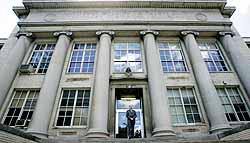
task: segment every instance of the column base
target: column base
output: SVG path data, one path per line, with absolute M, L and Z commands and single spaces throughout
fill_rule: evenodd
M 231 127 L 227 124 L 223 124 L 221 125 L 214 126 L 210 128 L 209 132 L 213 134 L 217 134 L 228 130 L 233 128 Z
M 86 135 L 84 136 L 87 138 L 109 138 L 109 132 L 108 134 L 107 130 L 97 129 L 89 129 Z
M 176 135 L 173 130 L 161 128 L 155 128 L 152 133 L 152 136 L 155 137 L 175 137 Z

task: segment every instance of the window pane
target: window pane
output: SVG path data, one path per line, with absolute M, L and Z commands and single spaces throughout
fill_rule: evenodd
M 172 42 L 168 42 L 170 43 L 159 43 L 160 54 L 160 58 L 162 63 L 162 67 L 164 72 L 178 72 L 187 71 L 186 64 L 185 66 L 185 61 L 183 56 L 182 51 L 178 43 Z
M 234 88 L 223 88 L 225 89 L 219 88 L 217 90 L 219 97 L 220 95 L 221 102 L 225 110 L 226 118 L 227 116 L 228 121 L 249 121 L 249 110 L 248 108 L 242 100 L 241 96 L 236 88 L 232 87 Z
M 125 72 L 126 68 L 129 66 L 133 73 L 134 72 L 142 72 L 142 55 L 141 50 L 140 43 L 116 43 L 113 45 L 114 49 L 114 59 L 113 70 L 116 74 L 117 73 Z
M 38 96 L 35 94 L 39 94 L 39 91 L 37 90 L 22 90 L 20 91 L 15 91 L 14 97 L 11 102 L 10 106 L 8 108 L 4 123 L 5 124 L 13 127 L 17 125 L 17 123 L 20 128 L 27 128 L 28 124 L 29 126 L 29 121 L 30 121 L 32 117 L 33 111 L 35 107 L 37 99 Z
M 216 47 L 216 43 L 200 42 L 198 44 L 200 48 L 201 52 L 201 54 L 203 58 L 206 63 L 207 67 L 210 72 L 227 71 L 228 71 L 224 60 L 219 49 Z
M 114 62 L 114 72 L 125 72 L 127 65 L 126 67 L 126 62 Z
M 94 64 L 96 49 L 96 44 L 94 43 L 79 43 L 74 45 L 74 49 L 73 49 L 70 61 L 68 72 L 71 73 L 91 73 L 93 72 Z
M 47 70 L 52 56 L 55 45 L 56 44 L 36 44 L 29 63 L 30 64 L 35 68 L 36 73 L 46 73 Z
M 201 122 L 201 120 L 199 112 L 198 107 L 195 101 L 195 97 L 193 94 L 193 89 L 189 88 L 173 88 L 171 89 L 167 89 L 168 99 L 171 106 L 170 107 L 170 111 L 173 119 L 178 121 L 174 121 L 172 122 L 175 124 L 180 123 L 184 124 L 183 123 L 187 124 L 190 123 L 194 123 Z M 179 115 L 177 117 L 173 116 L 175 115 Z
M 83 119 L 86 115 L 87 118 L 88 114 L 88 110 L 90 95 L 90 91 L 88 90 L 67 90 L 63 91 L 61 102 L 57 119 L 57 126 L 79 126 L 83 125 L 81 123 Z M 73 122 L 72 120 L 73 118 Z

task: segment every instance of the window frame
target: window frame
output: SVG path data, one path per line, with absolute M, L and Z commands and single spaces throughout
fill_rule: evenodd
M 66 74 L 94 74 L 97 61 L 96 62 L 97 57 L 98 53 L 97 55 L 98 49 L 97 51 L 98 45 L 99 44 L 95 41 L 89 40 L 85 41 L 75 41 L 69 46 L 71 47 L 69 59 L 68 60 L 68 64 L 66 70 Z M 96 47 L 94 51 L 95 51 L 95 52 L 93 64 L 93 71 L 91 72 L 81 72 L 83 66 L 81 66 L 85 63 L 92 63 L 90 62 L 84 62 L 84 59 L 86 47 L 87 44 L 91 44 L 91 48 L 93 43 L 94 45 L 95 43 Z M 80 66 L 80 72 L 69 72 L 70 67 L 71 63 L 71 58 L 72 60 L 73 53 L 75 49 L 74 49 L 76 44 L 80 44 L 78 45 L 84 44 L 85 46 L 83 47 L 85 48 L 80 50 L 83 52 L 82 59 L 80 63 L 81 63 Z M 92 51 L 93 49 L 87 49 L 88 51 Z M 76 50 L 79 51 L 79 50 L 80 49 Z
M 216 87 L 216 89 L 223 89 L 226 94 L 227 99 L 228 98 L 230 105 L 233 109 L 233 113 L 235 114 L 237 121 L 231 121 L 227 120 L 230 124 L 239 123 L 246 123 L 250 122 L 250 120 L 248 121 L 240 121 L 239 117 L 238 116 L 237 112 L 232 101 L 230 97 L 230 95 L 228 91 L 228 88 L 235 89 L 236 89 L 242 102 L 245 107 L 247 112 L 248 112 L 248 113 L 250 117 L 250 110 L 248 105 L 239 87 L 237 86 L 227 86 L 225 87 Z M 220 101 L 220 102 L 223 107 L 224 114 L 226 117 L 226 112 L 224 108 L 224 106 L 220 98 Z M 220 95 L 218 95 L 219 99 L 220 97 Z M 218 91 L 217 92 L 218 94 Z
M 57 110 L 54 122 L 54 127 L 57 128 L 64 129 L 68 129 L 66 128 L 70 129 L 77 128 L 75 129 L 82 128 L 87 128 L 88 124 L 89 124 L 90 108 L 91 108 L 92 92 L 91 88 L 85 87 L 87 88 L 63 88 L 61 91 L 60 97 L 57 108 L 56 110 Z M 74 102 L 73 106 L 72 115 L 70 126 L 57 126 L 57 123 L 58 119 L 61 106 L 62 98 L 63 100 L 63 95 L 65 90 L 74 91 L 75 91 L 75 95 Z M 74 116 L 77 105 L 76 107 L 76 102 L 78 95 L 78 91 L 80 90 L 84 90 L 84 91 L 88 90 L 90 94 L 89 99 L 89 105 L 87 109 L 88 111 L 86 118 L 87 116 L 87 123 L 86 125 L 74 126 L 73 123 L 75 115 Z M 86 96 L 83 96 L 83 102 L 85 98 L 84 97 Z M 64 117 L 66 117 L 65 115 Z
M 184 51 L 183 46 L 180 40 L 158 40 L 157 42 L 157 46 L 159 54 L 159 59 L 161 63 L 161 67 L 164 74 L 169 73 L 186 73 L 190 72 L 188 66 L 186 58 Z M 183 61 L 180 61 L 184 63 L 184 65 L 185 71 L 176 71 L 176 69 L 175 65 L 173 66 L 174 70 L 175 71 L 164 71 L 162 63 L 165 62 L 170 62 L 170 61 L 164 60 L 166 61 L 162 61 L 161 58 L 160 52 L 161 50 L 166 51 L 180 51 L 181 55 L 183 59 Z M 164 49 L 160 48 L 160 44 L 163 43 L 176 43 L 177 45 L 178 47 L 179 45 L 179 49 Z M 176 62 L 180 62 L 178 61 L 173 60 L 172 55 L 173 54 L 170 54 L 171 58 L 171 61 L 172 63 Z
M 4 115 L 2 119 L 1 123 L 5 125 L 4 122 L 7 116 L 9 110 L 13 101 L 17 91 L 22 91 L 20 92 L 26 91 L 25 99 L 24 100 L 20 111 L 18 117 L 16 121 L 20 120 L 23 112 L 27 110 L 24 109 L 27 99 L 28 101 L 28 96 L 29 96 L 31 91 L 35 91 L 37 93 L 38 91 L 38 96 L 36 98 L 36 104 L 34 106 L 32 115 L 32 117 L 36 109 L 37 103 L 39 97 L 40 91 L 41 90 L 37 88 L 25 89 L 27 88 L 21 89 L 17 88 L 19 89 L 14 89 L 11 95 L 12 96 L 10 100 L 6 109 L 5 110 Z M 20 129 L 25 129 L 25 130 L 29 128 L 30 124 L 29 122 L 29 125 L 27 127 L 25 126 Z M 17 128 L 16 125 L 14 126 L 9 126 L 12 127 Z M 32 118 L 31 116 L 30 122 L 32 122 Z M 35 98 L 32 98 L 32 100 L 33 102 Z M 30 108 L 29 111 L 32 111 Z M 27 122 L 27 118 L 26 116 L 26 120 Z
M 181 104 L 185 118 L 185 123 L 176 123 L 175 124 L 172 120 L 172 117 L 171 117 L 171 121 L 173 122 L 170 123 L 174 126 L 178 127 L 179 126 L 187 126 L 202 125 L 204 121 L 201 111 L 199 102 L 198 101 L 195 89 L 193 86 L 187 86 L 175 87 L 167 86 L 166 88 L 167 92 L 167 96 L 169 107 L 169 110 L 170 109 L 171 103 L 170 105 L 169 101 L 169 97 L 168 94 L 169 88 L 170 90 L 177 89 L 178 89 L 179 94 L 181 98 Z M 186 104 L 184 104 L 183 96 L 181 90 L 183 89 L 191 89 L 191 90 L 193 94 L 193 96 L 195 100 L 196 104 L 195 104 L 197 108 L 200 119 L 200 122 L 188 123 L 187 114 L 185 107 L 185 105 L 188 105 Z M 172 115 L 171 110 L 170 110 L 169 111 L 170 115 L 171 116 L 173 116 Z M 176 104 L 172 104 L 172 106 L 176 107 Z M 189 105 L 191 105 L 191 104 L 187 104 Z M 193 103 L 192 105 L 194 105 Z M 176 112 L 175 114 L 177 114 Z
M 133 74 L 140 74 L 144 73 L 146 69 L 145 70 L 145 66 L 144 63 L 145 65 L 144 52 L 144 48 L 142 42 L 138 40 L 133 40 L 129 38 L 118 38 L 118 40 L 114 40 L 112 43 L 112 53 L 111 55 L 112 59 L 111 70 L 111 74 L 124 74 L 125 72 L 126 71 L 122 72 L 116 72 L 114 66 L 116 62 L 126 62 L 126 64 L 127 66 L 129 62 L 141 62 L 141 67 L 142 67 L 140 72 L 136 72 L 132 71 Z M 128 59 L 125 61 L 115 61 L 115 52 L 116 50 L 114 45 L 117 43 L 126 43 L 127 47 L 126 45 L 126 50 L 122 50 L 122 51 L 126 51 L 126 53 L 127 55 L 129 50 L 128 45 L 130 43 L 136 43 L 140 45 L 140 50 L 137 51 L 140 51 L 141 60 L 139 61 L 140 60 L 133 61 L 129 61 Z
M 35 70 L 33 74 L 41 74 L 43 75 L 47 73 L 47 71 L 45 73 L 38 73 L 39 68 L 41 64 L 41 62 L 43 58 L 44 53 L 49 51 L 53 51 L 52 52 L 51 58 L 48 64 L 48 68 L 47 69 L 48 71 L 49 66 L 55 50 L 56 46 L 56 42 L 52 41 L 47 41 L 43 42 L 37 42 L 32 45 L 32 50 L 27 62 L 28 64 L 32 65 L 32 66 Z M 33 54 L 35 51 L 42 51 L 42 54 L 38 64 L 36 68 L 35 69 L 31 63 L 31 61 Z M 54 45 L 54 49 L 53 50 L 36 50 L 34 49 L 38 46 L 36 45 L 42 45 L 44 44 L 46 45 L 45 49 L 46 49 L 49 44 L 50 44 Z
M 209 73 L 226 73 L 231 72 L 231 67 L 230 69 L 229 63 L 228 63 L 222 48 L 221 47 L 219 43 L 216 39 L 198 39 L 197 41 L 198 47 L 200 51 L 201 54 L 203 50 L 204 51 L 207 51 L 209 54 L 209 51 L 218 51 L 218 52 L 220 55 L 222 59 L 221 61 L 215 61 L 213 57 L 211 60 L 212 61 L 208 61 L 203 58 L 202 53 L 201 55 L 206 66 Z M 213 45 L 217 48 L 215 49 L 201 49 L 199 45 L 200 43 L 213 44 L 215 44 Z M 218 62 L 222 62 L 224 63 L 227 70 L 225 71 L 220 71 L 219 72 L 218 67 L 215 63 Z M 216 71 L 209 71 L 209 69 L 206 63 L 208 62 L 212 62 L 215 65 Z

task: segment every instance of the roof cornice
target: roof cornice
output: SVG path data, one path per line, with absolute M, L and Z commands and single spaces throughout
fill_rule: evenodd
M 37 8 L 115 8 L 113 7 L 120 8 L 217 8 L 222 10 L 225 6 L 227 2 L 227 0 L 23 0 L 23 2 L 24 6 L 28 9 Z

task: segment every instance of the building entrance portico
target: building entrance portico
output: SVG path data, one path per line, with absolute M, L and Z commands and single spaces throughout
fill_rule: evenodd
M 124 83 L 124 81 L 120 82 L 115 81 L 111 83 L 111 92 L 109 102 L 110 100 L 109 107 L 109 123 L 108 128 L 110 135 L 111 138 L 127 138 L 127 123 L 126 112 L 129 108 L 129 104 L 133 106 L 133 110 L 137 111 L 136 112 L 137 117 L 135 121 L 136 121 L 134 129 L 134 135 L 138 138 L 146 138 L 151 137 L 152 129 L 151 125 L 152 119 L 151 120 L 150 100 L 147 87 L 146 82 L 142 81 L 138 82 L 134 81 L 132 84 L 132 82 L 128 82 Z
M 116 98 L 115 123 L 115 137 L 118 138 L 127 138 L 128 133 L 127 130 L 127 121 L 126 112 L 129 108 L 129 106 L 132 106 L 135 111 L 137 116 L 134 129 L 134 137 L 137 138 L 144 138 L 144 123 L 142 98 L 142 88 L 123 88 L 119 89 L 119 88 L 115 90 L 116 94 Z

